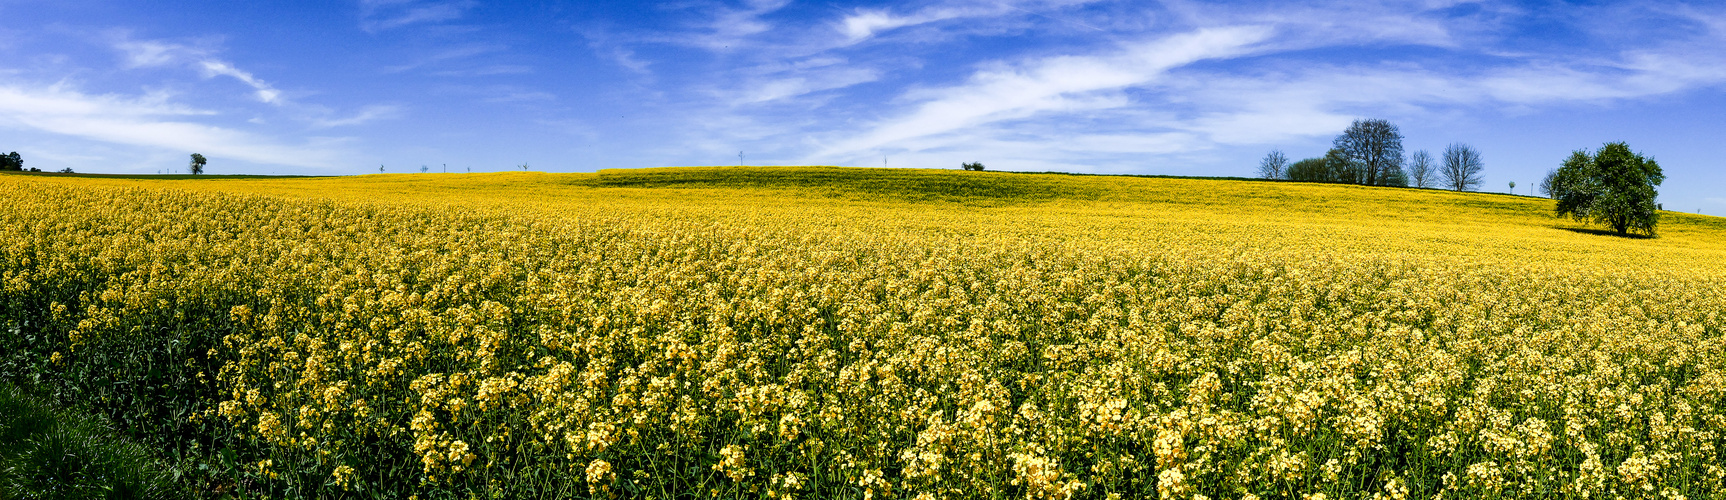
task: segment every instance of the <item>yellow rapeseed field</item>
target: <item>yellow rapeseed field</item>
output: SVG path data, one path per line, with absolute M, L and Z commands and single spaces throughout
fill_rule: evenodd
M 1551 200 L 1492 194 L 1275 182 L 806 167 L 610 170 L 595 174 L 433 174 L 291 179 L 138 179 L 0 175 L 0 278 L 13 350 L 0 371 L 59 386 L 137 428 L 165 433 L 165 450 L 212 458 L 235 488 L 275 496 L 465 498 L 628 498 L 1095 499 L 1726 498 L 1726 219 L 1665 212 L 1657 239 L 1615 237 L 1551 216 Z

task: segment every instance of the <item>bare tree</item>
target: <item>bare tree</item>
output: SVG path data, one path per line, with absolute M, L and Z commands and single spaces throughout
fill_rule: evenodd
M 1259 174 L 1261 178 L 1270 179 L 1283 179 L 1285 176 L 1285 171 L 1288 165 L 1288 158 L 1279 150 L 1273 150 L 1262 159 L 1259 168 Z
M 1539 191 L 1542 195 L 1550 198 L 1557 199 L 1557 169 L 1552 169 L 1546 174 L 1539 185 Z
M 1479 153 L 1470 146 L 1460 143 L 1452 143 L 1446 147 L 1440 169 L 1445 188 L 1460 191 L 1471 191 L 1481 187 L 1483 180 L 1480 174 L 1484 167 Z
M 1408 182 L 1415 187 L 1422 188 L 1434 187 L 1436 183 L 1436 174 L 1437 169 L 1433 162 L 1431 155 L 1425 150 L 1419 150 L 1411 154 L 1408 164 Z
M 1384 119 L 1357 119 L 1340 135 L 1333 142 L 1333 147 L 1341 151 L 1360 166 L 1359 183 L 1369 185 L 1389 184 L 1401 169 L 1403 158 L 1402 137 L 1397 126 Z

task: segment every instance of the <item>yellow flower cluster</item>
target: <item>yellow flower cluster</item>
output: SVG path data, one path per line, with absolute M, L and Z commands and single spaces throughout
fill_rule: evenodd
M 49 275 L 85 276 L 101 285 L 75 306 L 74 343 L 171 323 L 182 304 L 220 306 L 225 339 L 214 353 L 222 396 L 208 412 L 267 449 L 284 481 L 413 494 L 444 488 L 516 496 L 726 496 L 912 498 L 1325 498 L 1720 497 L 1726 493 L 1726 226 L 1716 219 L 1668 214 L 1658 240 L 1598 236 L 1548 217 L 1548 202 L 1516 197 L 1332 185 L 847 169 L 713 169 L 669 171 L 177 182 L 0 177 L 0 193 L 14 202 L 3 229 L 9 288 Z

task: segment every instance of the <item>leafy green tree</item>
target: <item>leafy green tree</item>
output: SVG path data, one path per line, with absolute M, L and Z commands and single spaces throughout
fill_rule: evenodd
M 1350 183 L 1363 183 L 1364 177 L 1364 166 L 1346 151 L 1340 148 L 1332 147 L 1324 157 L 1327 175 L 1331 179 L 1325 182 Z
M 1410 180 L 1409 176 L 1400 168 L 1395 168 L 1385 173 L 1378 180 L 1378 185 L 1382 186 L 1409 187 Z
M 969 163 L 962 163 L 962 168 L 966 170 L 971 170 L 980 171 L 984 170 L 984 165 L 979 162 L 971 162 Z
M 24 171 L 22 159 L 20 154 L 14 151 L 8 154 L 0 155 L 0 171 Z
M 1333 148 L 1327 152 L 1324 157 L 1304 159 L 1289 166 L 1286 171 L 1286 179 L 1305 182 L 1342 183 L 1358 183 L 1360 176 L 1360 166 L 1345 153 L 1339 149 Z
M 1307 158 L 1293 163 L 1284 170 L 1284 179 L 1306 182 L 1330 182 L 1326 176 L 1327 170 L 1323 158 Z
M 197 153 L 193 153 L 189 164 L 190 172 L 195 175 L 202 173 L 207 161 L 203 155 Z
M 1553 196 L 1557 199 L 1556 213 L 1560 216 L 1569 216 L 1580 221 L 1603 224 L 1622 236 L 1632 231 L 1653 236 L 1658 222 L 1657 188 L 1664 180 L 1664 173 L 1655 161 L 1632 151 L 1624 142 L 1612 142 L 1592 154 L 1584 150 L 1578 150 L 1565 160 L 1554 176 Z

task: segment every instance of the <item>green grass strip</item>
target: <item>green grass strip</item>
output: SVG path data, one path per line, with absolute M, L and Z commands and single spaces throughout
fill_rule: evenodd
M 171 483 L 145 448 L 118 435 L 105 420 L 93 415 L 56 409 L 11 384 L 0 384 L 0 499 L 102 498 L 119 499 L 142 498 L 164 498 L 170 496 Z

